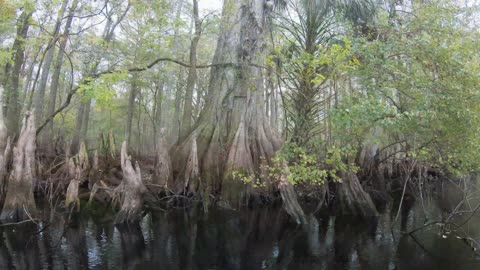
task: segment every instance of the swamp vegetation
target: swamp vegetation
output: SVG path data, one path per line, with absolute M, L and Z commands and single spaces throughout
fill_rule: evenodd
M 479 7 L 475 1 L 431 0 L 422 1 L 360 0 L 159 0 L 105 1 L 65 0 L 39 1 L 0 0 L 0 244 L 0 269 L 212 269 L 452 269 L 479 269 L 480 232 L 478 228 L 480 155 L 480 56 Z

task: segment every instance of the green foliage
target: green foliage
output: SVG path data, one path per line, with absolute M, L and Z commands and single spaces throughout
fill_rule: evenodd
M 271 161 L 270 164 L 262 163 L 260 171 L 267 172 L 267 175 L 254 175 L 246 173 L 242 171 L 236 171 L 232 172 L 233 179 L 240 181 L 246 184 L 252 184 L 253 187 L 265 187 L 266 180 L 270 180 L 279 181 L 282 176 L 287 175 L 287 180 L 293 185 L 301 184 L 316 185 L 322 185 L 330 181 L 342 182 L 339 176 L 343 172 L 355 172 L 359 169 L 352 163 L 348 163 L 349 157 L 355 156 L 355 150 L 351 147 L 346 147 L 340 148 L 336 147 L 332 147 L 327 150 L 324 158 L 322 158 L 311 149 L 308 150 L 293 143 L 286 143 Z
M 307 154 L 304 148 L 299 147 L 294 144 L 286 144 L 286 147 L 283 148 L 274 159 L 274 164 L 280 167 L 284 160 L 288 160 L 287 166 L 285 169 L 288 174 L 288 181 L 294 185 L 302 183 L 308 183 L 321 185 L 325 183 L 329 178 L 336 173 L 332 170 L 326 170 L 319 162 L 318 157 L 314 154 Z M 279 167 L 278 167 L 273 170 L 277 171 Z
M 380 135 L 373 136 L 376 144 L 387 145 L 395 138 L 405 139 L 408 154 L 426 162 L 435 163 L 456 172 L 467 172 L 480 168 L 480 102 L 480 76 L 480 53 L 478 49 L 480 34 L 470 18 L 475 12 L 467 8 L 458 9 L 453 2 L 434 2 L 416 5 L 411 15 L 402 15 L 400 25 L 385 19 L 379 21 L 377 27 L 379 38 L 372 41 L 362 38 L 353 39 L 353 58 L 357 58 L 360 64 L 356 69 L 350 71 L 349 76 L 356 78 L 356 90 L 344 97 L 341 104 L 330 112 L 334 125 L 335 136 L 349 143 L 363 142 L 372 136 L 372 130 L 379 129 L 383 131 Z M 381 18 L 389 17 L 385 15 L 380 14 Z
M 283 162 L 286 161 L 287 167 L 285 168 L 288 173 L 288 181 L 294 185 L 299 184 L 313 184 L 320 185 L 325 184 L 328 180 L 340 182 L 339 174 L 350 171 L 356 172 L 358 168 L 354 164 L 348 163 L 349 156 L 354 156 L 355 150 L 350 147 L 339 148 L 334 146 L 328 148 L 324 157 L 318 155 L 318 150 L 307 149 L 300 147 L 294 143 L 287 143 L 277 154 L 273 161 L 274 166 L 270 169 L 271 175 L 278 177 L 282 170 Z
M 122 72 L 116 72 L 104 74 L 94 81 L 90 81 L 80 86 L 79 92 L 84 94 L 83 99 L 85 101 L 92 98 L 96 100 L 96 103 L 99 109 L 105 108 L 106 109 L 113 109 L 112 99 L 116 96 L 116 92 L 114 88 L 115 85 L 122 82 L 128 78 L 128 73 L 124 71 Z

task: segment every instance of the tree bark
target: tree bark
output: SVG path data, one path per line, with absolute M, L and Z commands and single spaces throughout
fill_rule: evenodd
M 185 97 L 183 115 L 181 124 L 180 139 L 185 138 L 191 128 L 193 116 L 192 114 L 193 108 L 193 94 L 196 82 L 197 76 L 196 66 L 197 62 L 197 48 L 201 35 L 201 22 L 199 18 L 198 9 L 198 0 L 193 0 L 193 16 L 194 20 L 195 30 L 194 36 L 191 42 L 190 51 L 190 66 L 187 80 L 187 84 L 185 93 Z
M 157 144 L 156 153 L 154 172 L 152 178 L 152 183 L 159 187 L 154 190 L 162 189 L 166 187 L 169 189 L 173 188 L 167 185 L 171 182 L 172 178 L 172 165 L 169 153 L 169 150 L 167 142 L 165 138 L 166 132 L 163 128 L 158 135 L 159 139 Z
M 45 61 L 43 62 L 42 73 L 37 93 L 35 97 L 35 109 L 36 117 L 37 123 L 41 123 L 43 118 L 43 106 L 46 89 L 47 82 L 50 72 L 50 68 L 52 63 L 55 50 L 55 43 L 57 42 L 58 36 L 63 18 L 64 13 L 68 3 L 68 0 L 64 0 L 60 9 L 57 15 L 57 20 L 54 27 L 51 39 L 49 42 L 45 56 Z
M 3 204 L 4 195 L 5 189 L 5 184 L 4 179 L 7 173 L 7 167 L 9 159 L 11 147 L 10 143 L 10 139 L 8 136 L 3 113 L 3 103 L 4 91 L 3 86 L 0 85 L 0 209 Z
M 130 89 L 128 105 L 127 110 L 127 120 L 125 130 L 125 141 L 126 139 L 128 145 L 131 145 L 131 137 L 133 118 L 133 114 L 135 103 L 136 96 L 138 91 L 137 79 L 137 75 L 135 74 L 132 79 L 131 84 L 131 89 Z
M 162 128 L 162 98 L 163 94 L 162 94 L 164 86 L 164 82 L 159 78 L 156 83 L 155 87 L 154 104 L 154 111 L 153 118 L 152 122 L 154 130 L 154 137 L 153 139 L 155 143 L 155 148 L 156 150 L 158 146 L 157 143 L 158 143 L 157 139 L 158 137 L 159 139 Z
M 36 211 L 36 207 L 33 193 L 35 185 L 35 150 L 36 146 L 35 123 L 34 116 L 31 112 L 27 112 L 24 119 L 22 129 L 16 145 L 13 150 L 13 169 L 9 177 L 6 197 L 2 212 L 0 214 L 0 220 L 11 221 L 15 222 L 25 220 L 34 215 Z
M 63 33 L 60 39 L 60 44 L 54 68 L 54 71 L 51 80 L 50 92 L 49 97 L 49 101 L 47 111 L 48 115 L 52 115 L 54 113 L 56 105 L 58 88 L 60 80 L 61 71 L 67 42 L 73 20 L 74 14 L 77 8 L 78 4 L 78 0 L 74 0 L 70 8 L 66 24 L 65 25 Z M 48 124 L 48 133 L 50 138 L 53 138 L 53 121 Z M 52 150 L 51 146 L 49 150 Z
M 15 51 L 13 60 L 14 64 L 13 69 L 11 72 L 7 66 L 7 79 L 5 85 L 7 97 L 6 108 L 5 112 L 7 119 L 7 130 L 9 135 L 15 134 L 18 130 L 18 127 L 20 116 L 21 107 L 19 97 L 19 91 L 20 71 L 24 62 L 25 41 L 26 41 L 28 30 L 30 25 L 30 21 L 33 11 L 29 11 L 25 10 L 20 16 L 18 20 L 16 37 L 13 45 L 12 50 Z
M 357 176 L 352 172 L 348 172 L 342 174 L 342 182 L 337 184 L 337 188 L 335 200 L 335 204 L 341 213 L 341 214 L 358 216 L 365 217 L 373 216 L 377 216 L 378 214 L 377 210 L 371 199 L 370 195 L 364 191 L 359 181 Z
M 180 83 L 177 83 L 176 91 L 175 95 L 174 112 L 172 120 L 171 129 L 172 133 L 171 131 L 170 139 L 168 140 L 170 146 L 174 144 L 178 141 L 178 139 L 180 132 L 180 113 L 181 109 L 182 93 L 183 91 L 181 90 Z M 178 81 L 180 82 L 182 79 L 182 70 L 180 70 L 178 74 Z
M 8 137 L 7 130 L 4 119 L 3 110 L 3 106 L 4 90 L 3 86 L 0 85 L 0 158 L 7 145 L 7 139 Z M 2 170 L 3 167 L 0 167 L 0 170 Z
M 141 176 L 140 168 L 137 161 L 134 168 L 132 164 L 131 158 L 127 153 L 127 145 L 125 140 L 122 145 L 121 156 L 121 166 L 123 174 L 122 187 L 122 203 L 121 208 L 116 218 L 116 223 L 132 223 L 140 220 L 140 215 L 143 205 L 143 194 L 147 190 L 142 181 Z
M 166 90 L 165 93 L 165 102 L 163 108 L 162 114 L 163 116 L 162 127 L 167 129 L 172 127 L 173 122 L 170 116 L 171 105 L 172 97 L 172 90 L 174 83 L 173 84 L 174 73 L 174 69 L 170 68 L 168 71 L 167 79 L 167 83 L 165 85 Z M 175 59 L 177 59 L 179 46 L 179 28 L 177 25 L 174 30 L 173 43 L 172 50 L 172 54 Z M 177 8 L 175 18 L 176 21 L 180 20 L 180 17 L 184 2 L 184 0 L 177 0 Z M 170 133 L 174 132 L 170 129 Z M 166 136 L 169 137 L 171 136 Z
M 283 161 L 283 172 L 280 178 L 279 185 L 278 183 L 282 199 L 284 203 L 284 207 L 288 214 L 295 220 L 297 224 L 307 224 L 307 219 L 299 203 L 298 204 L 297 196 L 293 187 L 288 180 L 288 173 L 286 169 L 287 165 L 286 166 L 286 161 Z
M 81 175 L 81 171 L 80 167 L 75 165 L 72 160 L 68 160 L 70 161 L 66 161 L 71 163 L 70 168 L 70 173 L 72 177 L 68 186 L 66 193 L 66 197 L 65 204 L 68 208 L 72 207 L 72 209 L 76 207 L 78 211 L 80 208 L 79 191 L 79 187 Z
M 251 175 L 259 170 L 260 159 L 270 160 L 280 146 L 280 142 L 273 133 L 265 116 L 263 91 L 263 80 L 261 70 L 251 64 L 260 64 L 264 34 L 264 24 L 268 13 L 262 0 L 246 0 L 240 1 L 226 0 L 224 6 L 221 28 L 213 63 L 238 63 L 239 66 L 213 67 L 211 71 L 210 82 L 206 104 L 194 129 L 175 147 L 174 172 L 176 177 L 185 175 L 184 169 L 181 165 L 186 164 L 190 153 L 189 148 L 192 137 L 197 135 L 198 157 L 202 180 L 205 184 L 205 188 L 221 193 L 222 199 L 236 206 L 245 203 L 248 196 L 253 190 L 247 185 L 242 182 L 231 177 L 233 171 L 242 171 Z

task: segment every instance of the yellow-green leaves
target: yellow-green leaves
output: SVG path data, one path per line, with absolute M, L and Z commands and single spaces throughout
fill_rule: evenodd
M 122 72 L 121 71 L 117 72 L 109 73 L 101 75 L 98 79 L 94 80 L 90 79 L 90 80 L 87 79 L 85 83 L 80 87 L 79 92 L 84 94 L 84 100 L 87 100 L 91 98 L 95 99 L 97 106 L 101 109 L 112 109 L 113 105 L 112 100 L 116 96 L 116 92 L 114 88 L 115 85 L 124 81 L 128 78 L 128 73 L 125 71 Z
M 362 63 L 351 74 L 356 80 L 355 90 L 348 97 L 344 97 L 341 105 L 332 112 L 337 137 L 351 142 L 364 141 L 373 128 L 381 128 L 384 132 L 376 143 L 380 145 L 388 145 L 393 140 L 404 139 L 409 147 L 405 150 L 410 157 L 447 167 L 452 171 L 465 172 L 478 169 L 480 165 L 480 135 L 478 127 L 480 123 L 480 84 L 479 67 L 480 51 L 477 46 L 480 42 L 480 35 L 477 29 L 473 26 L 466 9 L 458 9 L 453 2 L 445 1 L 420 4 L 414 8 L 412 14 L 402 14 L 401 25 L 387 21 L 378 21 L 377 30 L 381 34 L 379 39 L 372 41 L 361 38 L 353 40 L 352 49 Z

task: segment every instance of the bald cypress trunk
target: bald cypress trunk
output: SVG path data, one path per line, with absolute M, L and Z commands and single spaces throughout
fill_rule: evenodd
M 15 134 L 18 130 L 18 126 L 20 118 L 21 106 L 19 96 L 20 86 L 19 88 L 20 80 L 20 72 L 25 58 L 24 54 L 25 50 L 25 43 L 28 31 L 30 25 L 30 21 L 33 11 L 25 10 L 20 16 L 18 20 L 16 37 L 11 50 L 15 52 L 13 58 L 13 70 L 7 63 L 5 87 L 7 99 L 4 105 L 6 109 L 5 111 L 7 119 L 7 126 L 8 134 Z
M 169 135 L 173 135 L 175 131 L 173 130 L 174 122 L 174 117 L 172 118 L 170 113 L 172 105 L 172 91 L 174 87 L 174 82 L 173 78 L 174 78 L 175 69 L 170 68 L 167 75 L 165 87 L 165 101 L 163 106 L 162 116 L 163 118 L 161 127 L 169 129 Z M 178 52 L 180 44 L 179 35 L 179 28 L 177 25 L 174 30 L 173 42 L 172 51 L 172 56 L 177 59 L 179 54 Z M 179 21 L 180 19 L 182 9 L 185 1 L 183 0 L 176 1 L 176 8 L 175 21 Z M 167 136 L 170 140 L 173 136 Z M 168 141 L 170 144 L 171 140 Z M 176 90 L 179 91 L 179 89 Z
M 152 177 L 152 182 L 155 186 L 154 190 L 159 191 L 166 187 L 169 189 L 173 188 L 166 185 L 171 182 L 172 176 L 172 168 L 171 159 L 168 150 L 168 144 L 166 140 L 166 131 L 163 129 L 161 129 L 158 135 L 159 139 L 156 146 L 155 167 Z
M 35 168 L 36 164 L 35 159 L 36 140 L 34 115 L 28 111 L 24 118 L 22 129 L 18 140 L 13 150 L 13 169 L 10 174 L 7 186 L 7 192 L 4 205 L 0 216 L 0 220 L 17 221 L 26 220 L 36 213 L 36 207 L 34 198 L 35 176 Z
M 197 77 L 196 65 L 197 63 L 197 47 L 200 39 L 201 33 L 201 23 L 199 18 L 198 9 L 198 0 L 193 0 L 193 15 L 194 19 L 195 31 L 194 36 L 191 42 L 190 51 L 190 65 L 188 74 L 184 105 L 183 116 L 181 124 L 180 139 L 185 137 L 188 133 L 191 128 L 193 116 L 192 114 L 193 110 L 193 94 Z
M 127 120 L 125 130 L 125 138 L 127 142 L 128 145 L 131 145 L 131 138 L 133 118 L 133 114 L 136 96 L 137 96 L 138 88 L 137 79 L 137 75 L 135 74 L 132 79 L 131 82 L 128 105 L 127 110 Z
M 71 25 L 73 21 L 73 17 L 78 4 L 78 0 L 74 0 L 70 8 L 68 16 L 67 21 L 64 28 L 63 33 L 60 38 L 60 43 L 58 52 L 51 81 L 49 100 L 47 111 L 47 115 L 52 115 L 54 112 L 56 107 L 57 95 L 60 79 L 64 56 Z M 48 126 L 48 133 L 50 138 L 54 137 L 53 136 L 53 121 L 51 121 Z M 53 143 L 49 148 L 53 153 Z
M 45 59 L 43 63 L 42 69 L 42 73 L 36 97 L 35 98 L 35 111 L 37 123 L 41 123 L 43 115 L 43 106 L 46 89 L 47 82 L 50 72 L 50 68 L 52 63 L 55 50 L 56 49 L 55 44 L 57 41 L 60 28 L 65 10 L 69 0 L 64 0 L 60 9 L 57 15 L 58 16 L 54 28 L 52 32 L 53 34 L 49 43 L 47 46 L 47 50 L 45 55 Z
M 4 89 L 0 84 L 0 208 L 2 205 L 5 193 L 5 177 L 7 174 L 7 167 L 9 159 L 9 156 L 11 148 L 10 144 L 10 140 L 8 136 L 3 114 L 3 101 Z
M 86 141 L 86 136 L 89 122 L 90 110 L 92 99 L 90 98 L 86 101 L 82 101 L 77 110 L 76 125 L 75 131 L 72 142 L 72 149 L 76 150 L 80 141 Z M 116 28 L 125 17 L 131 6 L 129 1 L 127 6 L 123 12 L 117 16 L 116 21 L 113 18 L 116 9 L 111 9 L 107 14 L 107 21 L 104 28 L 103 37 L 103 41 L 107 47 L 113 39 L 114 33 Z M 91 66 L 87 71 L 85 77 L 91 76 L 96 73 L 99 66 L 104 56 L 92 56 L 93 62 Z
M 223 200 L 234 206 L 238 206 L 248 202 L 250 195 L 259 195 L 252 186 L 232 177 L 232 172 L 241 171 L 248 175 L 253 175 L 259 171 L 260 161 L 265 159 L 268 163 L 280 146 L 280 141 L 274 134 L 265 115 L 263 91 L 264 87 L 262 70 L 257 66 L 262 64 L 262 46 L 264 38 L 266 17 L 270 13 L 265 8 L 264 1 L 254 0 L 244 0 L 240 1 L 226 0 L 224 4 L 220 33 L 214 57 L 213 63 L 233 63 L 212 68 L 206 104 L 195 127 L 174 149 L 173 165 L 176 178 L 184 180 L 185 170 L 184 166 L 190 156 L 192 137 L 196 137 L 198 162 L 204 187 L 214 192 L 219 192 Z

